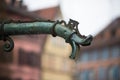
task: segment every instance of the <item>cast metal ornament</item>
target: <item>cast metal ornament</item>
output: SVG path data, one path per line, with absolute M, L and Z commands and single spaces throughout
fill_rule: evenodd
M 2 40 L 6 42 L 6 44 L 4 46 L 4 51 L 8 51 L 7 52 L 11 51 L 14 47 L 14 43 L 12 39 L 11 37 L 10 39 L 10 36 L 17 35 L 34 34 L 51 34 L 54 36 L 52 37 L 58 36 L 64 38 L 66 42 L 70 44 L 72 48 L 72 51 L 70 57 L 72 59 L 76 59 L 76 58 L 78 54 L 80 49 L 80 45 L 85 46 L 86 46 L 90 45 L 93 38 L 91 35 L 87 36 L 84 36 L 79 33 L 78 26 L 79 23 L 77 21 L 70 19 L 70 22 L 69 20 L 68 25 L 64 20 L 60 21 L 49 21 L 51 20 L 45 21 L 38 20 L 34 21 L 14 21 L 12 20 L 8 21 L 4 21 L 0 23 L 0 40 Z

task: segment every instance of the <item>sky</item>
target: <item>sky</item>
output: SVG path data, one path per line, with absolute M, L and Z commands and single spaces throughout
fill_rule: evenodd
M 79 26 L 79 30 L 82 35 L 87 35 L 92 34 L 94 36 L 100 32 L 102 30 L 113 20 L 119 16 L 120 16 L 120 0 L 24 0 L 24 4 L 26 4 L 27 5 L 29 10 L 32 11 L 33 11 L 37 10 L 51 7 L 55 6 L 60 5 L 61 13 L 62 11 L 63 18 L 65 21 L 69 21 L 69 19 L 72 19 L 78 21 L 80 23 Z

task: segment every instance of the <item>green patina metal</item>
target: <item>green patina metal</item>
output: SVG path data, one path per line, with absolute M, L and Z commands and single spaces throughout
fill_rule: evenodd
M 83 36 L 79 33 L 78 28 L 78 24 L 79 24 L 78 22 L 71 19 L 70 20 L 68 24 L 67 25 L 65 21 L 55 21 L 57 22 L 53 21 L 32 21 L 26 22 L 18 21 L 14 22 L 16 21 L 3 22 L 0 24 L 1 28 L 0 26 L 0 40 L 5 40 L 3 41 L 10 42 L 4 45 L 4 50 L 6 51 L 10 51 L 14 48 L 14 44 L 13 40 L 8 36 L 19 35 L 34 34 L 52 34 L 55 38 L 55 36 L 59 36 L 63 38 L 64 38 L 67 43 L 71 43 L 70 44 L 72 48 L 72 51 L 70 57 L 70 58 L 75 59 L 78 53 L 79 53 L 80 45 L 85 46 L 90 45 L 91 42 L 93 38 L 91 35 L 87 36 Z

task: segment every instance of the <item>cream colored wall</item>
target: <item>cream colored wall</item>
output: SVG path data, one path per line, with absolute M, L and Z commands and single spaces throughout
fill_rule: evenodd
M 42 55 L 42 71 L 43 69 L 42 75 L 42 79 L 45 80 L 72 80 L 72 74 L 74 65 L 74 61 L 72 61 L 69 57 L 69 56 L 71 52 L 71 46 L 65 42 L 65 40 L 59 37 L 55 37 L 49 36 L 48 35 L 46 43 L 44 47 L 44 53 Z
M 62 74 L 56 73 L 49 71 L 47 71 L 42 74 L 44 74 L 43 77 L 44 77 L 43 80 L 72 80 L 72 79 L 69 74 Z
M 51 35 L 49 36 L 48 37 L 46 43 L 45 50 L 46 54 L 48 52 L 50 52 L 56 55 L 62 56 L 66 57 L 70 55 L 71 49 L 70 45 L 66 43 L 64 39 L 60 37 L 52 37 Z M 56 53 L 55 51 L 57 51 L 57 54 Z M 48 47 L 48 45 L 49 45 L 49 46 Z

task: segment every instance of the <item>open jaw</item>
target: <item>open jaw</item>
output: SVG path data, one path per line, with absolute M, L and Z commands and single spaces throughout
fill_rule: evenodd
M 80 51 L 80 45 L 85 46 L 86 46 L 90 45 L 93 39 L 94 38 L 90 35 L 85 38 L 80 38 L 77 34 L 73 34 L 71 38 L 70 44 L 72 48 L 72 51 L 70 57 L 72 59 L 76 59 Z

